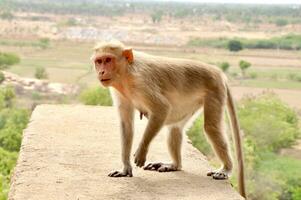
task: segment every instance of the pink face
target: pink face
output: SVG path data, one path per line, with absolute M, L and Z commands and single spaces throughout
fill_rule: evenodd
M 95 68 L 98 75 L 98 78 L 102 84 L 102 85 L 107 86 L 108 86 L 111 81 L 112 81 L 115 68 L 115 62 L 116 58 L 112 55 L 104 55 L 100 56 L 96 56 L 94 60 Z

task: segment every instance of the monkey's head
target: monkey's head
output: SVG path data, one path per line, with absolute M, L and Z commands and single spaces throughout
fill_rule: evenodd
M 99 44 L 95 47 L 95 51 L 91 58 L 94 64 L 96 72 L 97 72 L 98 78 L 102 85 L 106 87 L 111 86 L 116 83 L 122 79 L 129 66 L 133 61 L 133 53 L 131 48 L 125 48 L 123 44 L 119 42 L 108 42 Z

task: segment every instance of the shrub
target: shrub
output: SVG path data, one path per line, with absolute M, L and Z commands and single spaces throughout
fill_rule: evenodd
M 281 19 L 277 19 L 275 22 L 276 25 L 279 26 L 286 26 L 288 23 L 289 22 L 285 19 L 279 18 Z
M 251 68 L 251 63 L 250 63 L 246 61 L 242 60 L 239 62 L 239 66 L 242 72 L 242 74 L 245 78 L 246 72 L 246 71 L 250 66 Z
M 255 49 L 253 48 L 258 49 L 276 49 L 277 47 L 277 43 L 273 42 L 275 41 L 268 40 L 258 39 L 260 40 L 256 39 L 252 39 L 254 40 L 246 40 L 244 44 L 245 47 L 248 48 Z
M 163 14 L 164 14 L 162 10 L 157 10 L 159 11 L 155 11 L 155 12 L 151 14 L 151 16 L 153 23 L 158 23 L 162 20 Z
M 288 157 L 284 157 L 269 153 L 262 156 L 262 159 L 255 172 L 253 172 L 253 176 L 255 181 L 250 185 L 252 194 L 252 199 L 260 199 L 264 200 L 277 199 L 285 199 L 296 200 L 300 199 L 301 175 L 298 170 L 301 169 L 301 161 Z
M 255 72 L 251 72 L 253 73 L 250 73 L 250 78 L 252 79 L 256 79 L 258 76 L 259 75 Z
M 295 80 L 299 82 L 301 82 L 301 75 L 297 75 Z
M 0 69 L 5 69 L 9 66 L 16 64 L 18 64 L 20 61 L 20 59 L 18 55 L 11 53 L 1 53 L 0 51 Z
M 236 77 L 238 77 L 238 73 L 237 72 L 234 72 L 230 73 L 231 76 L 235 78 Z
M 0 85 L 5 79 L 5 77 L 3 72 L 1 70 L 0 72 Z
M 0 18 L 6 20 L 11 20 L 15 17 L 14 16 L 11 12 L 7 11 L 5 11 L 0 14 Z
M 34 74 L 35 78 L 40 79 L 47 79 L 48 77 L 48 75 L 45 68 L 43 67 L 37 67 L 35 71 L 35 76 Z
M 13 88 L 9 87 L 1 87 L 0 90 L 0 200 L 7 200 L 7 194 L 9 189 L 10 175 L 15 164 L 17 159 L 17 151 L 19 151 L 21 142 L 22 132 L 26 126 L 28 122 L 29 118 L 29 113 L 27 110 L 19 109 L 15 108 L 12 103 L 14 101 L 15 95 Z
M 275 154 L 282 148 L 290 147 L 300 135 L 298 116 L 296 112 L 285 104 L 278 98 L 274 94 L 266 93 L 257 97 L 245 98 L 241 101 L 238 107 L 238 116 L 244 135 L 244 141 L 243 145 L 244 151 L 244 155 L 246 163 L 247 189 L 249 193 L 248 195 L 250 199 L 260 199 L 264 200 L 277 199 L 290 199 L 297 200 L 300 196 L 300 192 L 301 174 L 297 172 L 301 167 L 301 161 L 279 156 Z M 206 141 L 202 133 L 203 131 L 203 115 L 195 121 L 193 125 L 188 131 L 188 136 L 194 146 L 207 155 L 212 155 L 213 152 Z M 233 185 L 236 185 L 235 172 L 232 181 Z
M 295 80 L 295 79 L 297 75 L 298 74 L 293 73 L 289 73 L 287 76 L 287 79 L 291 80 Z
M 230 51 L 234 51 L 235 52 L 239 51 L 243 49 L 243 47 L 242 43 L 238 40 L 230 40 L 228 43 L 227 47 Z
M 278 79 L 278 75 L 275 73 L 273 74 L 271 74 L 270 78 L 273 80 L 277 80 Z
M 301 82 L 301 75 L 292 73 L 289 73 L 287 77 L 287 79 L 294 81 L 296 81 Z
M 183 18 L 188 16 L 191 15 L 191 10 L 189 9 L 182 8 L 180 9 L 176 9 L 173 14 L 173 17 L 178 18 Z
M 295 111 L 285 104 L 278 98 L 274 95 L 268 93 L 261 96 L 254 98 L 247 98 L 241 101 L 238 114 L 245 134 L 247 138 L 253 141 L 257 149 L 269 151 L 276 152 L 281 148 L 288 147 L 292 145 L 300 133 L 298 125 L 298 117 Z
M 188 46 L 208 46 L 216 48 L 227 48 L 229 40 L 226 38 L 211 39 L 197 38 L 191 38 L 187 43 Z
M 193 145 L 195 147 L 204 154 L 208 156 L 209 155 L 213 155 L 213 151 L 211 149 L 210 145 L 206 139 L 205 133 L 203 127 L 204 122 L 204 118 L 202 114 L 194 123 L 192 127 L 188 130 L 187 134 Z
M 230 41 L 232 44 L 234 47 L 239 46 L 239 44 L 237 45 L 233 44 L 235 42 L 231 42 L 231 41 L 236 41 L 236 44 L 240 42 L 243 48 L 258 49 L 277 49 L 296 50 L 300 50 L 301 48 L 301 35 L 293 34 L 289 34 L 282 36 L 278 37 L 274 37 L 267 39 L 256 39 L 236 38 L 232 39 L 224 38 L 212 39 L 196 38 L 192 38 L 192 39 L 188 41 L 187 45 L 192 46 L 208 46 L 218 48 L 225 48 L 229 49 L 229 47 Z
M 4 108 L 12 107 L 13 103 L 15 97 L 15 93 L 14 88 L 10 87 L 1 87 L 0 90 L 0 110 Z
M 48 48 L 50 45 L 50 40 L 47 38 L 42 38 L 40 39 L 39 39 L 38 43 L 41 48 L 44 49 Z
M 0 147 L 0 171 L 2 175 L 6 176 L 10 174 L 11 172 L 11 170 L 14 166 L 16 162 L 17 156 L 17 154 L 12 152 L 9 152 Z
M 10 175 L 12 170 L 15 165 L 17 158 L 17 153 L 13 152 L 10 152 L 6 151 L 0 147 L 0 200 L 6 200 L 9 189 Z
M 35 91 L 33 91 L 31 95 L 32 100 L 41 100 L 42 98 L 41 94 L 39 92 Z
M 79 97 L 81 102 L 87 105 L 94 105 L 111 106 L 112 104 L 112 100 L 109 93 L 108 89 L 104 89 L 98 86 L 90 88 L 89 88 L 81 92 L 80 97 Z
M 74 18 L 70 18 L 66 21 L 66 25 L 69 26 L 74 26 L 78 25 L 78 23 L 76 19 Z
M 23 129 L 25 128 L 29 120 L 29 114 L 27 110 L 12 108 L 11 109 L 7 109 L 1 110 L 0 115 L 0 147 L 1 147 L 6 150 L 11 151 L 19 151 L 20 146 L 21 142 L 22 134 Z
M 230 67 L 230 64 L 227 62 L 223 62 L 219 64 L 219 66 L 222 70 L 223 72 L 227 72 Z

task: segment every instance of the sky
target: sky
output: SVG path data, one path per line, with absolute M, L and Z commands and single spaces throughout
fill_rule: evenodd
M 236 3 L 253 4 L 301 4 L 301 0 L 160 0 L 163 1 L 171 1 L 186 2 L 190 1 L 191 2 L 210 3 Z

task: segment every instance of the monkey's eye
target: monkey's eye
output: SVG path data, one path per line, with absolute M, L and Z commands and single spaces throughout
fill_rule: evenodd
M 112 59 L 109 57 L 107 57 L 105 61 L 107 63 L 111 62 Z
M 97 59 L 95 62 L 96 64 L 101 65 L 102 63 L 102 59 Z

